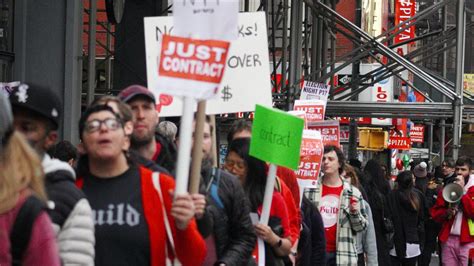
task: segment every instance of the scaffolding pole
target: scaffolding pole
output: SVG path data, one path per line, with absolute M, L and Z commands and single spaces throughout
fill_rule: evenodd
M 456 61 L 456 94 L 461 96 L 454 100 L 454 108 L 453 131 L 453 159 L 457 160 L 459 155 L 459 151 L 461 144 L 462 123 L 463 91 L 464 68 L 464 64 L 465 42 L 465 23 L 466 25 L 465 16 L 465 0 L 458 0 L 457 13 L 457 28 Z

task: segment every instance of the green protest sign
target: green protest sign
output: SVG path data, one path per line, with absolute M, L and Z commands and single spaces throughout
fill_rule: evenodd
M 299 164 L 300 156 L 300 149 L 304 124 L 304 120 L 295 116 L 289 114 L 277 109 L 269 108 L 260 105 L 256 105 L 255 116 L 252 127 L 252 136 L 250 146 L 250 155 L 262 160 L 278 165 L 287 167 L 293 169 L 297 169 Z

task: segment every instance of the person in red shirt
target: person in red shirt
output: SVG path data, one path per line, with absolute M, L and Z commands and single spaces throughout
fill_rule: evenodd
M 80 119 L 79 126 L 80 137 L 82 141 L 81 148 L 84 152 L 78 163 L 78 179 L 76 183 L 83 191 L 90 203 L 93 210 L 93 217 L 95 226 L 96 252 L 95 265 L 165 265 L 167 259 L 177 259 L 184 265 L 198 265 L 203 262 L 206 252 L 205 243 L 199 233 L 194 219 L 195 209 L 191 196 L 187 193 L 180 195 L 171 196 L 175 186 L 173 178 L 163 173 L 158 173 L 153 177 L 154 173 L 127 157 L 128 140 L 122 120 L 108 105 L 97 105 L 87 109 Z
M 323 220 L 325 230 L 326 242 L 326 265 L 352 265 L 357 264 L 358 256 L 356 248 L 356 233 L 364 230 L 368 223 L 364 208 L 361 208 L 362 204 L 362 196 L 359 190 L 347 182 L 341 175 L 344 168 L 344 156 L 342 152 L 338 147 L 332 146 L 325 146 L 322 162 L 322 171 L 324 174 L 317 182 L 316 188 L 305 192 L 305 195 L 313 202 L 320 212 Z
M 444 200 L 442 191 L 439 192 L 435 205 L 429 210 L 434 221 L 443 224 L 438 238 L 441 243 L 442 253 L 442 259 L 443 265 L 467 265 L 469 250 L 474 248 L 474 236 L 470 234 L 470 227 L 468 224 L 468 219 L 474 219 L 474 176 L 470 175 L 470 170 L 474 169 L 471 159 L 466 157 L 461 157 L 456 162 L 456 177 L 454 182 L 463 187 L 464 193 L 460 200 L 460 204 L 449 204 Z
M 261 213 L 267 177 L 267 168 L 266 163 L 249 155 L 250 138 L 240 138 L 234 140 L 229 147 L 225 161 L 224 168 L 239 178 L 243 186 L 247 198 L 250 202 L 251 212 Z M 272 250 L 272 254 L 266 253 L 266 265 L 276 265 L 276 262 L 270 264 L 269 259 L 279 259 L 278 257 L 289 256 L 292 244 L 291 239 L 288 213 L 285 202 L 282 196 L 279 192 L 273 192 L 272 205 L 271 204 L 269 225 L 259 224 L 255 224 L 255 230 L 258 237 L 265 241 L 267 247 L 266 250 Z

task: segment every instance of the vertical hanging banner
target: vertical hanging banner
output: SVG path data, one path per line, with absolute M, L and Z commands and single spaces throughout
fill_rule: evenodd
M 310 123 L 308 127 L 311 130 L 315 130 L 320 131 L 322 138 L 323 144 L 324 146 L 329 145 L 333 145 L 339 147 L 340 147 L 340 128 L 339 121 L 333 120 L 328 120 L 324 121 L 316 122 L 314 123 Z
M 392 77 L 390 77 L 386 79 L 379 82 L 375 84 L 373 88 L 374 92 L 372 94 L 372 101 L 379 102 L 393 102 L 393 81 Z M 372 118 L 372 124 L 375 125 L 392 125 L 392 119 L 390 118 Z
M 319 121 L 323 121 L 325 116 L 326 102 L 322 100 L 296 100 L 294 106 L 294 110 L 297 111 L 304 111 L 306 114 L 306 118 L 308 123 L 318 122 Z
M 300 163 L 297 171 L 296 172 L 297 178 L 303 179 L 307 179 L 316 180 L 319 174 L 321 167 L 321 162 L 324 148 L 320 131 L 310 130 L 303 130 L 303 136 L 300 154 Z
M 313 99 L 322 100 L 326 103 L 328 98 L 330 87 L 331 86 L 323 83 L 314 82 L 305 80 L 301 91 L 300 99 L 303 100 L 311 100 Z

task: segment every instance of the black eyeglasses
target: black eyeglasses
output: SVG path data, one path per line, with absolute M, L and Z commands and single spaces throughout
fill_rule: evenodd
M 109 119 L 101 120 L 95 119 L 86 123 L 85 127 L 85 131 L 88 133 L 92 133 L 98 131 L 101 127 L 103 123 L 109 130 L 116 130 L 120 128 L 122 124 L 120 121 L 115 118 L 107 118 Z

